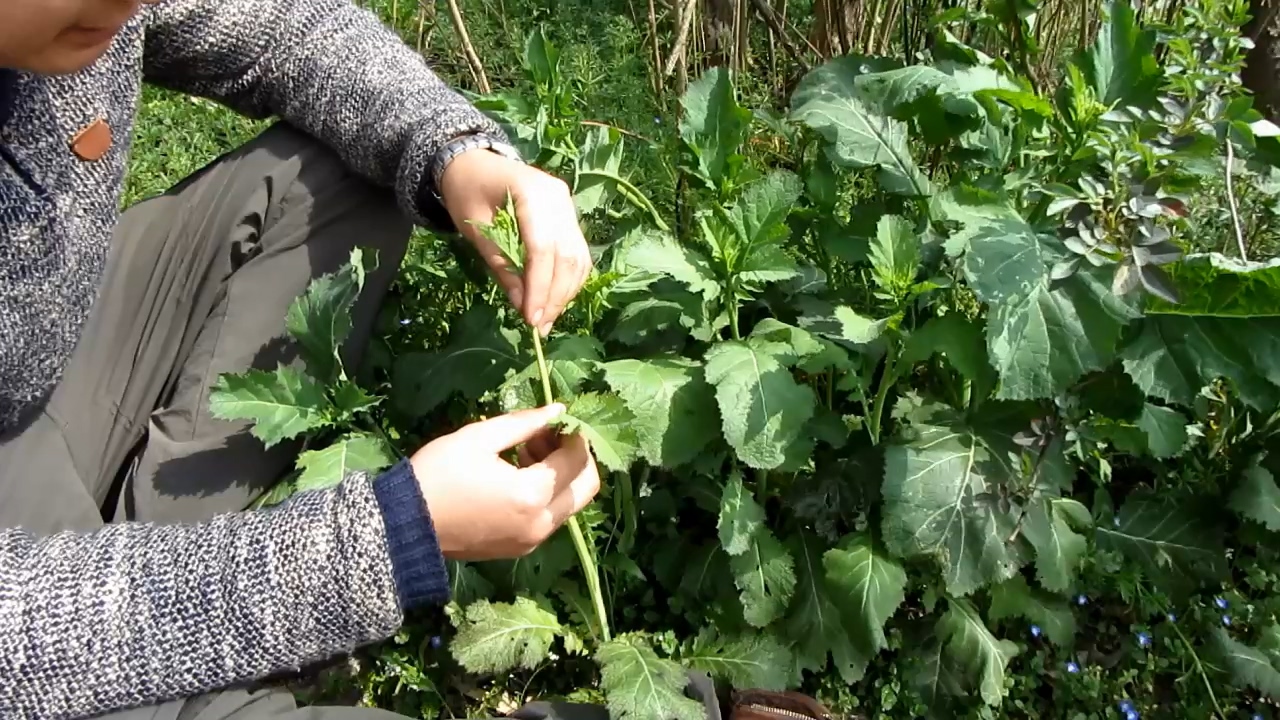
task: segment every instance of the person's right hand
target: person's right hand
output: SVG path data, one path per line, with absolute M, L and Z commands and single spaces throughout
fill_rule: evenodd
M 579 435 L 563 436 L 547 424 L 565 410 L 561 404 L 517 412 L 468 425 L 423 447 L 410 459 L 436 530 L 438 544 L 445 557 L 454 560 L 510 559 L 527 555 L 592 500 L 600 489 L 599 472 L 585 439 Z M 508 463 L 499 454 L 520 445 L 520 468 Z

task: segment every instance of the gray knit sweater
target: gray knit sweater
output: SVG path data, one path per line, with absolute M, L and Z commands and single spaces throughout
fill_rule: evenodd
M 141 82 L 148 81 L 221 101 L 253 117 L 277 115 L 332 146 L 351 167 L 396 193 L 405 212 L 423 224 L 439 210 L 423 203 L 428 161 L 449 138 L 472 131 L 500 130 L 433 75 L 419 56 L 350 0 L 169 0 L 141 9 L 100 62 L 72 76 L 44 77 L 10 72 L 0 91 L 0 433 L 37 407 L 59 378 L 95 295 L 117 213 Z M 299 666 L 387 636 L 397 628 L 407 607 L 447 598 L 447 575 L 412 471 L 405 462 L 380 478 L 352 477 L 337 489 L 306 494 L 269 513 L 233 514 L 202 525 L 160 527 L 130 524 L 40 539 L 16 529 L 0 529 L 0 718 L 77 718 L 196 694 Z M 115 142 L 99 160 L 83 160 L 71 151 L 71 138 L 98 118 L 110 125 Z

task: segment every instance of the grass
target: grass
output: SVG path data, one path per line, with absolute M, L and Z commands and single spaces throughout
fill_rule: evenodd
M 147 86 L 144 91 L 135 128 L 130 166 L 127 174 L 123 199 L 126 206 L 163 192 L 221 155 L 245 143 L 266 127 L 266 123 L 247 119 L 223 106 L 213 102 Z

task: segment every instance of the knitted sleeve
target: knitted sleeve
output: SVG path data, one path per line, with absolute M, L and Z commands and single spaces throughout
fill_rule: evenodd
M 217 100 L 251 117 L 278 116 L 330 145 L 353 169 L 378 184 L 395 189 L 401 207 L 420 225 L 445 225 L 439 206 L 420 207 L 422 193 L 431 157 L 450 139 L 478 131 L 503 137 L 503 130 L 443 82 L 426 64 L 423 58 L 380 22 L 375 15 L 347 0 L 168 0 L 142 10 L 148 14 L 144 66 L 148 82 Z
M 403 621 L 403 597 L 396 576 L 404 576 L 420 598 L 446 596 L 448 587 L 442 558 L 431 559 L 433 582 L 422 582 L 421 564 L 396 558 L 387 538 L 400 536 L 415 519 L 402 513 L 394 529 L 380 503 L 401 502 L 396 496 L 407 484 L 402 469 L 385 474 L 376 482 L 359 473 L 333 489 L 300 494 L 275 510 L 229 514 L 201 524 L 156 526 L 134 523 L 111 525 L 90 533 L 63 533 L 39 539 L 19 530 L 0 530 L 0 717 L 45 720 L 79 718 L 188 697 L 306 665 L 392 635 Z M 431 534 L 422 524 L 417 538 Z

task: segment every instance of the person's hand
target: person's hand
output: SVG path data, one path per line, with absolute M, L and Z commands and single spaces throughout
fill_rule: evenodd
M 452 560 L 481 560 L 518 558 L 527 555 L 593 499 L 601 487 L 598 470 L 584 437 L 561 435 L 547 423 L 563 412 L 564 406 L 558 405 L 517 412 L 474 423 L 427 444 L 410 459 L 432 519 L 442 554 Z M 507 462 L 499 454 L 518 446 L 519 468 Z
M 592 267 L 592 258 L 579 224 L 575 205 L 567 185 L 557 177 L 484 149 L 465 152 L 452 160 L 440 179 L 440 196 L 456 227 L 473 244 L 513 303 L 528 323 L 546 335 L 563 310 L 584 286 Z M 508 271 L 506 259 L 498 248 L 481 234 L 475 225 L 492 223 L 497 209 L 506 205 L 508 191 L 511 196 L 526 252 L 525 278 Z

